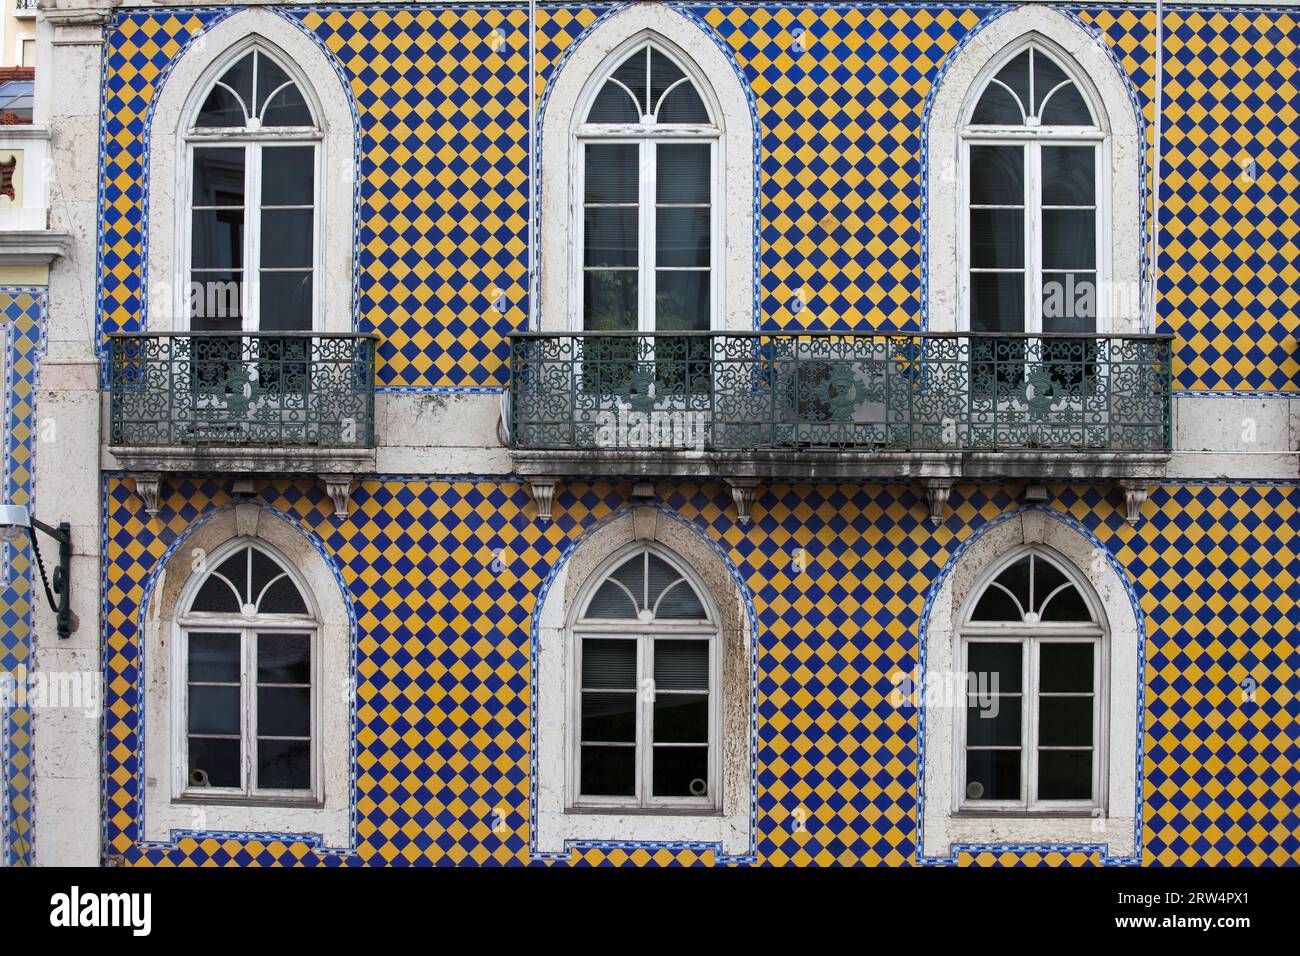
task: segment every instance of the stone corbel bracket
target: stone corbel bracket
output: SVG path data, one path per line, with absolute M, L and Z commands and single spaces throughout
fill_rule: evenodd
M 537 508 L 537 516 L 539 521 L 549 522 L 552 517 L 552 508 L 555 490 L 559 480 L 553 477 L 533 476 L 528 478 L 527 485 Z
M 758 480 L 751 478 L 735 478 L 727 480 L 737 512 L 737 519 L 740 524 L 749 524 L 751 517 L 751 512 L 756 496 Z
M 327 493 L 334 505 L 334 515 L 339 518 L 346 518 L 349 513 L 351 489 L 354 481 L 354 476 L 348 475 L 322 475 Z
M 1132 526 L 1136 526 L 1140 520 L 1142 507 L 1149 495 L 1152 486 L 1152 482 L 1137 480 L 1124 480 L 1117 482 L 1117 487 L 1124 493 L 1126 510 L 1126 522 Z
M 145 507 L 146 514 L 151 517 L 159 515 L 160 506 L 159 501 L 162 481 L 161 474 L 157 472 L 143 472 L 132 474 L 137 495 L 142 499 Z
M 937 528 L 946 521 L 949 511 L 949 498 L 953 484 L 946 480 L 931 480 L 924 481 L 924 486 L 928 509 L 928 520 L 932 527 Z

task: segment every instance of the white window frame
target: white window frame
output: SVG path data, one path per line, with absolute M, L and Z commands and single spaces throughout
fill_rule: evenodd
M 1025 313 L 1022 332 L 1026 334 L 1042 334 L 1042 196 L 1041 151 L 1044 145 L 1093 146 L 1095 159 L 1094 197 L 1095 207 L 1096 318 L 1093 331 L 1101 335 L 1112 331 L 1108 294 L 1111 281 L 1111 136 L 1097 124 L 1085 127 L 1046 127 L 1036 125 L 1036 116 L 1026 125 L 1010 126 L 972 125 L 971 116 L 995 75 L 1013 59 L 1032 47 L 1035 55 L 1045 55 L 1060 68 L 1077 89 L 1095 118 L 1106 114 L 1088 83 L 1082 81 L 1070 57 L 1043 36 L 1028 36 L 1011 45 L 983 67 L 961 115 L 957 178 L 958 186 L 957 248 L 959 331 L 969 331 L 971 298 L 970 179 L 971 168 L 970 149 L 971 145 L 1022 145 L 1024 150 L 1025 212 Z
M 715 814 L 721 810 L 721 701 L 720 619 L 709 592 L 692 569 L 670 551 L 653 543 L 639 542 L 620 549 L 591 575 L 574 606 L 578 611 L 569 627 L 569 673 L 568 732 L 569 774 L 565 807 L 578 812 L 604 811 L 625 812 L 631 810 L 671 813 Z M 582 640 L 591 637 L 622 637 L 632 632 L 638 644 L 637 699 L 637 754 L 636 795 L 631 797 L 583 796 L 580 791 L 582 692 Z M 709 639 L 708 776 L 706 797 L 652 797 L 653 717 L 653 641 L 664 639 Z M 625 562 L 639 554 L 653 554 L 670 565 L 701 600 L 707 614 L 707 622 L 640 622 L 627 619 L 615 620 L 584 619 L 583 615 L 599 587 Z
M 711 86 L 689 58 L 660 38 L 641 33 L 620 44 L 607 58 L 602 68 L 592 75 L 577 103 L 576 117 L 581 117 L 572 134 L 569 163 L 573 187 L 570 213 L 572 242 L 569 257 L 570 288 L 575 292 L 570 298 L 569 331 L 584 332 L 585 295 L 585 178 L 586 146 L 595 143 L 636 143 L 639 149 L 638 231 L 638 332 L 656 332 L 654 311 L 657 270 L 655 256 L 657 144 L 707 141 L 711 145 L 710 192 L 710 253 L 709 330 L 723 329 L 724 252 L 722 210 L 725 141 L 718 120 L 720 108 L 713 98 Z M 625 59 L 648 47 L 661 53 L 682 70 L 687 82 L 692 83 L 711 119 L 704 125 L 656 124 L 651 116 L 643 116 L 640 124 L 601 124 L 584 122 L 598 94 Z
M 1060 813 L 1106 811 L 1107 753 L 1110 675 L 1106 616 L 1091 587 L 1068 561 L 1062 560 L 1037 545 L 1021 545 L 991 567 L 972 590 L 961 617 L 958 648 L 960 673 L 971 674 L 968 660 L 970 643 L 1016 643 L 1022 646 L 1021 765 L 1019 800 L 976 800 L 966 797 L 967 707 L 959 706 L 956 724 L 956 750 L 954 790 L 958 813 L 988 814 L 1007 813 L 1055 815 Z M 1093 752 L 1091 797 L 1086 800 L 1039 799 L 1037 793 L 1039 682 L 1039 659 L 1043 643 L 1090 643 L 1093 648 Z M 1056 567 L 1082 597 L 1095 623 L 1049 623 L 973 622 L 971 618 L 983 595 L 1002 572 L 1029 554 Z
M 262 154 L 264 147 L 309 145 L 313 148 L 313 238 L 311 331 L 324 331 L 323 274 L 325 268 L 323 131 L 320 127 L 321 108 L 312 93 L 312 87 L 293 61 L 274 55 L 265 45 L 253 38 L 234 46 L 207 72 L 213 77 L 206 85 L 182 128 L 181 140 L 183 161 L 179 166 L 176 207 L 178 212 L 176 260 L 180 267 L 177 327 L 183 331 L 191 329 L 189 293 L 192 274 L 193 243 L 192 226 L 195 147 L 243 147 L 245 151 L 244 217 L 244 263 L 240 285 L 242 332 L 260 332 L 260 273 L 262 193 L 261 186 Z M 301 94 L 316 124 L 309 127 L 261 127 L 256 117 L 247 127 L 199 128 L 194 126 L 204 101 L 233 65 L 253 51 L 279 65 Z M 303 271 L 298 269 L 266 271 Z
M 205 557 L 205 572 L 193 575 L 181 593 L 173 643 L 172 719 L 173 791 L 179 799 L 208 803 L 270 803 L 316 806 L 322 804 L 321 731 L 321 667 L 320 618 L 313 594 L 295 565 L 267 541 L 246 536 L 236 537 Z M 256 635 L 267 630 L 309 635 L 311 678 L 310 715 L 311 723 L 310 790 L 259 789 L 253 786 L 257 736 Z M 240 634 L 241 652 L 241 788 L 194 787 L 189 781 L 188 726 L 188 657 L 189 637 L 192 632 L 220 632 Z M 309 613 L 299 615 L 231 614 L 190 611 L 190 607 L 200 588 L 232 553 L 251 547 L 260 550 L 278 564 L 305 601 Z

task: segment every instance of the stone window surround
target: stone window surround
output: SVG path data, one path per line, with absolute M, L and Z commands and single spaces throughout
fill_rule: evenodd
M 535 695 L 536 851 L 543 854 L 564 854 L 574 845 L 596 843 L 627 845 L 669 842 L 719 845 L 726 856 L 750 853 L 753 839 L 752 625 L 745 601 L 723 558 L 694 529 L 654 506 L 637 506 L 591 530 L 557 571 L 534 622 L 538 644 Z M 568 763 L 573 759 L 566 725 L 572 693 L 569 684 L 573 620 L 592 577 L 618 552 L 637 542 L 654 542 L 672 553 L 679 565 L 690 568 L 718 611 L 721 637 L 721 811 L 576 811 L 567 809 Z
M 540 130 L 541 147 L 538 240 L 540 305 L 537 330 L 558 333 L 582 330 L 576 296 L 571 295 L 570 254 L 581 194 L 574 181 L 577 166 L 575 130 L 582 120 L 581 105 L 590 101 L 591 83 L 604 78 L 610 58 L 628 51 L 631 43 L 649 40 L 668 48 L 693 79 L 713 111 L 720 134 L 717 161 L 722 181 L 719 196 L 723 251 L 716 278 L 722 287 L 721 314 L 714 317 L 718 331 L 752 331 L 754 324 L 754 127 L 748 100 L 732 65 L 701 28 L 680 13 L 656 3 L 637 3 L 604 19 L 578 44 L 548 89 Z
M 928 331 L 937 332 L 962 331 L 957 250 L 961 229 L 962 177 L 965 165 L 960 162 L 962 120 L 996 68 L 1001 66 L 1008 51 L 1017 48 L 1032 37 L 1068 63 L 1086 98 L 1099 114 L 1098 121 L 1106 137 L 1103 149 L 1103 170 L 1109 170 L 1108 181 L 1099 183 L 1099 208 L 1106 206 L 1111 237 L 1105 280 L 1126 291 L 1141 286 L 1140 257 L 1143 241 L 1140 217 L 1142 161 L 1138 123 L 1128 88 L 1101 44 L 1060 12 L 1036 4 L 1017 7 L 991 21 L 958 53 L 934 91 L 927 131 L 927 261 Z M 1117 316 L 1106 331 L 1116 334 L 1134 334 L 1142 331 L 1140 315 Z
M 144 803 L 143 840 L 170 844 L 175 830 L 318 835 L 324 847 L 348 847 L 351 843 L 350 811 L 352 794 L 350 693 L 353 686 L 350 621 L 338 581 L 310 541 L 283 519 L 253 503 L 243 503 L 222 512 L 195 529 L 177 548 L 157 578 L 140 630 L 143 657 L 144 703 Z M 256 538 L 282 555 L 315 605 L 319 647 L 317 717 L 320 802 L 314 805 L 268 800 L 226 802 L 179 798 L 172 753 L 177 734 L 172 687 L 173 643 L 179 639 L 178 610 L 189 583 L 196 577 L 191 568 L 197 550 L 209 555 L 236 537 Z
M 923 775 L 925 798 L 922 826 L 925 858 L 949 858 L 960 845 L 1105 845 L 1108 858 L 1135 856 L 1135 802 L 1138 713 L 1139 650 L 1145 645 L 1127 588 L 1107 556 L 1082 534 L 1042 508 L 1031 508 L 1002 520 L 977 537 L 948 573 L 931 603 L 925 627 L 926 680 L 954 672 L 959 659 L 959 625 L 968 600 L 1011 550 L 1024 545 L 1040 545 L 1067 561 L 1094 592 L 1105 619 L 1106 637 L 1102 646 L 1108 669 L 1107 708 L 1100 745 L 1104 747 L 1101 814 L 957 813 L 961 761 L 955 707 L 926 706 Z
M 269 51 L 298 84 L 322 130 L 317 207 L 324 219 L 317 234 L 323 236 L 317 260 L 322 301 L 315 315 L 319 332 L 353 332 L 352 285 L 354 258 L 354 122 L 349 97 L 327 57 L 306 34 L 283 17 L 265 9 L 245 8 L 226 18 L 198 37 L 176 62 L 155 103 L 149 129 L 147 243 L 146 270 L 149 332 L 178 332 L 188 327 L 188 278 L 177 255 L 187 228 L 188 202 L 177 193 L 190 177 L 178 161 L 188 153 L 184 134 L 209 87 L 236 58 L 256 45 Z

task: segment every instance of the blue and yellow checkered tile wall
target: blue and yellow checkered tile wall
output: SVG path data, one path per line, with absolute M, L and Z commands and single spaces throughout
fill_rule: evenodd
M 32 812 L 34 797 L 31 712 L 25 691 L 33 665 L 32 630 L 32 568 L 29 545 L 25 541 L 0 545 L 0 682 L 0 760 L 6 765 L 0 777 L 7 785 L 0 789 L 0 824 L 0 858 L 12 865 L 30 865 L 34 859 Z M 36 403 L 41 358 L 45 348 L 47 293 L 42 287 L 0 287 L 0 363 L 4 378 L 3 426 L 0 436 L 4 457 L 0 486 L 4 502 L 34 507 L 32 495 L 38 429 Z
M 381 332 L 378 384 L 393 389 L 498 389 L 507 378 L 505 336 L 527 320 L 528 127 L 527 18 L 521 3 L 279 8 L 333 54 L 350 86 L 362 128 L 356 327 Z M 673 4 L 717 38 L 750 83 L 760 125 L 758 320 L 764 327 L 917 328 L 922 318 L 921 165 L 923 104 L 949 52 L 1008 4 Z M 1169 7 L 1165 27 L 1159 328 L 1178 335 L 1176 386 L 1189 390 L 1290 392 L 1300 390 L 1296 347 L 1300 250 L 1292 224 L 1300 155 L 1295 129 L 1299 19 L 1285 8 L 1228 10 Z M 121 11 L 108 30 L 105 52 L 101 219 L 101 327 L 106 331 L 139 327 L 148 192 L 145 145 L 148 110 L 169 68 L 202 31 L 237 7 Z M 1151 7 L 1062 5 L 1059 9 L 1094 33 L 1120 63 L 1148 124 L 1155 120 L 1155 14 Z M 536 22 L 537 95 L 567 51 L 611 4 L 542 5 Z M 802 26 L 808 53 L 792 53 L 793 32 Z
M 557 490 L 553 522 L 539 523 L 525 487 L 513 480 L 376 478 L 359 485 L 350 516 L 339 520 L 317 484 L 262 483 L 256 497 L 314 538 L 339 572 L 357 620 L 355 853 L 327 855 L 306 844 L 221 835 L 182 838 L 173 848 L 140 848 L 139 606 L 147 582 L 170 547 L 197 519 L 232 500 L 222 482 L 185 478 L 165 486 L 158 517 L 148 518 L 129 478 L 108 475 L 104 487 L 105 523 L 106 843 L 129 864 L 528 864 L 529 835 L 530 619 L 539 586 L 566 548 L 597 521 L 629 505 L 630 486 L 570 483 Z M 919 624 L 928 587 L 959 543 L 1017 505 L 1017 488 L 959 487 L 953 495 L 954 516 L 931 530 L 922 501 L 907 487 L 775 486 L 761 490 L 750 525 L 738 525 L 724 486 L 662 485 L 662 503 L 716 543 L 745 580 L 757 614 L 757 861 L 761 864 L 908 864 L 916 860 L 917 715 L 891 706 L 892 672 L 915 670 Z M 1155 490 L 1138 527 L 1129 526 L 1116 494 L 1092 487 L 1055 487 L 1050 504 L 1098 538 L 1129 575 L 1147 621 L 1143 860 L 1161 864 L 1300 864 L 1297 623 L 1300 487 L 1166 487 Z M 713 863 L 713 852 L 629 847 L 582 851 L 572 862 L 582 865 Z M 1094 856 L 1010 851 L 961 857 L 960 864 L 1098 863 Z M 1242 704 L 1238 687 L 1247 674 L 1258 680 L 1257 703 Z M 792 569 L 794 549 L 803 549 L 805 571 Z

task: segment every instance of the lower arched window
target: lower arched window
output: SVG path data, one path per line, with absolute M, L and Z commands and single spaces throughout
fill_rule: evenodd
M 290 563 L 264 542 L 238 538 L 205 558 L 199 573 L 190 580 L 180 602 L 177 694 L 180 793 L 188 797 L 313 799 L 319 790 L 316 690 L 318 683 L 318 620 L 310 595 Z
M 638 545 L 617 554 L 594 579 L 580 603 L 574 631 L 572 747 L 574 755 L 571 804 L 584 807 L 639 808 L 714 808 L 718 807 L 719 640 L 718 619 L 702 587 L 671 553 L 656 546 Z
M 997 565 L 968 601 L 960 623 L 961 665 L 967 692 L 962 723 L 960 808 L 964 810 L 1054 812 L 1073 809 L 1090 810 L 1101 806 L 1105 738 L 1105 623 L 1096 594 L 1069 563 L 1037 546 L 1018 549 Z

